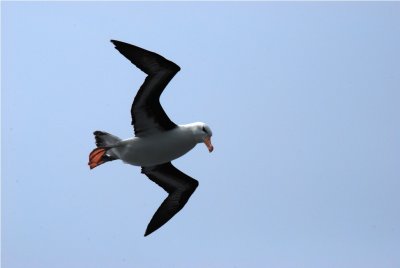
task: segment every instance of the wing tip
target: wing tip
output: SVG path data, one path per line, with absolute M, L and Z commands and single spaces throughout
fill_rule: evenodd
M 134 46 L 132 45 L 118 40 L 112 39 L 110 41 L 115 47 L 115 48 L 119 49 L 117 48 L 123 47 Z
M 159 228 L 150 228 L 150 226 L 148 226 L 145 232 L 144 237 L 146 237 L 152 233 Z
M 109 41 L 113 44 L 115 45 L 113 46 L 117 46 L 119 44 L 123 43 L 123 42 L 116 40 L 112 39 Z

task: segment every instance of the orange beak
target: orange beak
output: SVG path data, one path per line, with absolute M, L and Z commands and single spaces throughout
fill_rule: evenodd
M 214 148 L 211 142 L 211 137 L 206 137 L 204 140 L 204 142 L 208 149 L 210 153 L 214 150 Z

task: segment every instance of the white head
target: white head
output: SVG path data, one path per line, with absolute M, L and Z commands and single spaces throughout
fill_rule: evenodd
M 212 132 L 210 128 L 207 124 L 201 122 L 197 122 L 195 123 L 189 124 L 192 131 L 193 131 L 194 137 L 197 143 L 204 142 L 210 152 L 214 151 L 212 150 L 214 149 L 212 144 L 211 141 Z

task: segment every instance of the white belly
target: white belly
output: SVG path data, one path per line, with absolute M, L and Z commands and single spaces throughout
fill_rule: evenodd
M 115 155 L 122 160 L 127 163 L 138 166 L 150 166 L 168 162 L 180 157 L 195 147 L 196 143 L 191 132 L 177 128 L 170 131 L 157 135 L 146 137 L 137 137 L 123 141 L 116 147 L 112 150 Z

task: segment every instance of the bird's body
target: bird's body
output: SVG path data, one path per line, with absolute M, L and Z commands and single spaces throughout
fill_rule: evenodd
M 194 148 L 197 143 L 198 143 L 194 137 L 190 125 L 182 125 L 161 134 L 156 134 L 146 137 L 135 137 L 128 139 L 122 141 L 110 150 L 110 154 L 116 157 L 126 163 L 137 166 L 152 166 L 168 162 L 176 159 L 182 156 Z
M 174 167 L 170 162 L 185 154 L 195 147 L 198 143 L 204 142 L 210 152 L 214 149 L 210 139 L 212 135 L 211 129 L 205 124 L 200 122 L 183 125 L 177 125 L 170 120 L 159 103 L 159 97 L 169 82 L 180 69 L 178 65 L 153 52 L 120 41 L 112 40 L 117 50 L 144 72 L 148 75 L 139 90 L 134 100 L 131 108 L 132 124 L 135 130 L 135 137 L 123 140 L 113 135 L 103 131 L 94 131 L 97 147 L 89 154 L 89 165 L 91 169 L 107 162 L 119 159 L 128 164 L 142 167 L 142 173 L 163 188 L 169 194 L 153 216 L 145 232 L 145 236 L 153 232 L 159 228 L 181 210 L 197 187 L 198 182 Z

